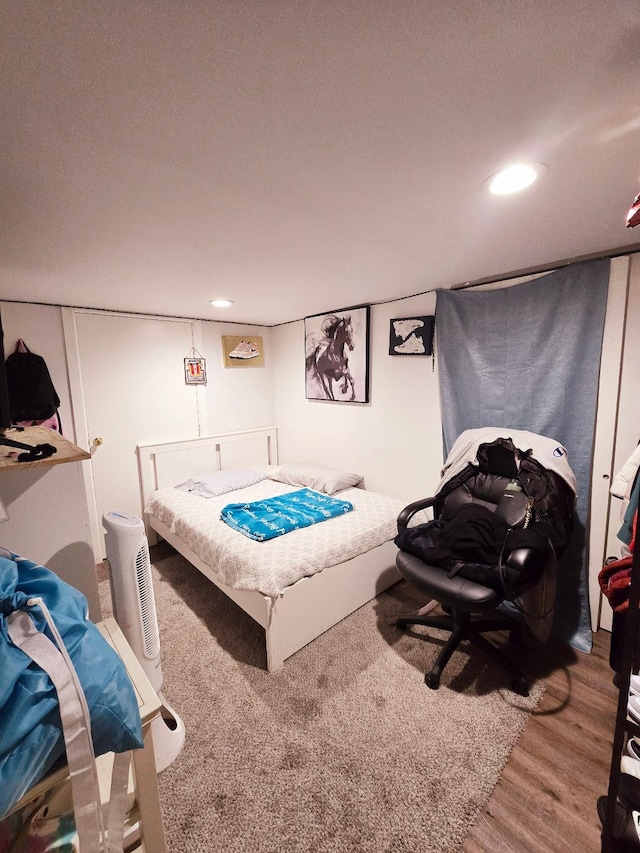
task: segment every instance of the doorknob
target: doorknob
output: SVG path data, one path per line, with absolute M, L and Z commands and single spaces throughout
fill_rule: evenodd
M 96 437 L 95 439 L 94 437 L 93 443 L 95 446 L 99 446 L 103 444 L 103 438 L 101 437 Z

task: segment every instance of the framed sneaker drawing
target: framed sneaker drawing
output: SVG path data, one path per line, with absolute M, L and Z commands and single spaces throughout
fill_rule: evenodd
M 346 402 L 369 403 L 369 379 L 368 372 L 369 350 L 369 305 L 307 317 L 304 321 L 305 333 L 305 386 L 307 399 Z
M 390 332 L 389 355 L 431 355 L 433 350 L 434 316 L 421 316 L 415 317 L 390 320 Z
M 261 336 L 237 335 L 222 336 L 222 342 L 224 366 L 229 368 L 264 367 L 264 359 L 263 342 Z

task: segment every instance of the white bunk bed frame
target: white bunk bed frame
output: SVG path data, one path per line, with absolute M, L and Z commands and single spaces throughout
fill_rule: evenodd
M 145 514 L 149 544 L 155 544 L 158 536 L 165 540 L 259 624 L 265 629 L 267 668 L 270 673 L 280 669 L 286 659 L 400 579 L 395 563 L 397 548 L 392 540 L 342 563 L 324 569 L 289 586 L 273 605 L 271 599 L 259 592 L 232 588 L 222 581 L 213 567 L 206 564 L 162 522 Z M 139 445 L 137 451 L 143 509 L 157 489 L 174 485 L 188 478 L 214 472 L 223 468 L 278 464 L 276 427 L 268 427 L 178 441 Z

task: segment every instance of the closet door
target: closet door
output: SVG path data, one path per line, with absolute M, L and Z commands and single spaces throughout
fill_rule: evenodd
M 142 511 L 136 453 L 136 445 L 144 443 L 195 437 L 199 435 L 198 386 L 184 384 L 184 360 L 194 345 L 194 325 L 189 321 L 121 315 L 66 309 L 64 320 L 72 398 L 77 442 L 91 452 L 91 480 L 88 484 L 93 543 L 97 561 L 104 559 L 104 533 L 101 522 L 104 513 L 111 510 L 124 511 L 141 517 Z
M 618 385 L 619 389 L 618 407 L 616 413 L 615 439 L 611 472 L 612 477 L 619 472 L 640 441 L 640 419 L 638 415 L 638 401 L 640 397 L 640 372 L 637 367 L 640 362 L 640 337 L 637 332 L 640 327 L 640 256 L 633 255 L 630 260 L 628 298 L 626 305 L 624 340 Z M 605 547 L 597 557 L 620 556 L 622 544 L 617 535 L 622 523 L 623 500 L 606 495 L 609 499 L 609 508 Z M 602 605 L 599 626 L 611 631 L 613 612 L 606 598 L 602 597 Z M 616 259 L 611 263 L 620 263 L 621 259 Z M 594 570 L 598 568 L 596 563 Z

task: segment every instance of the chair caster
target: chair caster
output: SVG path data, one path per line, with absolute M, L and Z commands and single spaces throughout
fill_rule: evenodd
M 431 671 L 425 674 L 424 680 L 426 684 L 430 689 L 435 690 L 439 689 L 440 683 L 440 675 L 434 675 Z
M 529 697 L 529 683 L 528 679 L 521 675 L 517 675 L 512 678 L 511 686 L 514 692 L 519 695 L 525 697 Z

